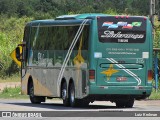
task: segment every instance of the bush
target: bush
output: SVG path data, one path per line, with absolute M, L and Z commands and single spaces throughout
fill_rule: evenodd
M 0 49 L 0 77 L 4 78 L 5 76 L 9 76 L 19 71 L 19 69 L 15 63 L 12 60 L 10 56 L 10 54 L 22 40 L 23 38 L 23 33 L 25 25 L 27 22 L 32 20 L 32 18 L 29 18 L 25 16 L 21 18 L 19 18 L 13 17 L 9 18 L 4 15 L 0 15 L 0 42 L 1 40 Z
M 12 98 L 18 98 L 16 99 L 21 98 L 27 98 L 29 97 L 25 95 L 21 95 L 21 88 L 20 87 L 17 87 L 13 88 L 5 88 L 2 92 L 1 94 L 0 92 L 0 98 L 7 98 L 5 99 Z

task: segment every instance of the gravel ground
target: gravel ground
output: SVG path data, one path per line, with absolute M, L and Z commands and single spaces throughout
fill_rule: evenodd
M 2 92 L 4 88 L 15 88 L 21 85 L 21 83 L 19 82 L 6 82 L 4 83 L 0 83 L 0 92 Z

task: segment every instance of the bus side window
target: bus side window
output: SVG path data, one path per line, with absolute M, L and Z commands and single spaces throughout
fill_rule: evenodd
M 27 43 L 26 44 L 23 48 L 23 57 L 24 61 L 22 63 L 22 68 L 25 68 L 26 64 L 27 66 L 28 56 L 28 46 L 29 40 L 30 30 L 29 26 L 26 26 L 24 32 L 23 42 Z

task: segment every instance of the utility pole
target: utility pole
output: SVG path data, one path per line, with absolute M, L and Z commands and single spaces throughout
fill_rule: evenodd
M 151 21 L 153 25 L 154 28 L 154 22 L 155 8 L 155 0 L 150 0 L 150 15 Z M 154 33 L 155 33 L 153 29 L 153 37 L 154 39 L 155 35 Z
M 150 13 L 151 21 L 154 22 L 155 9 L 155 0 L 150 0 Z

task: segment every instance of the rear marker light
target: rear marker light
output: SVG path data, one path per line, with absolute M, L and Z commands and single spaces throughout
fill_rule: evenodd
M 89 70 L 89 78 L 90 80 L 94 80 L 95 78 L 95 70 Z
M 152 70 L 148 70 L 148 81 L 151 81 L 153 78 L 153 74 Z
M 124 16 L 121 16 L 121 18 L 124 18 Z
M 118 16 L 114 17 L 117 19 L 118 19 Z

